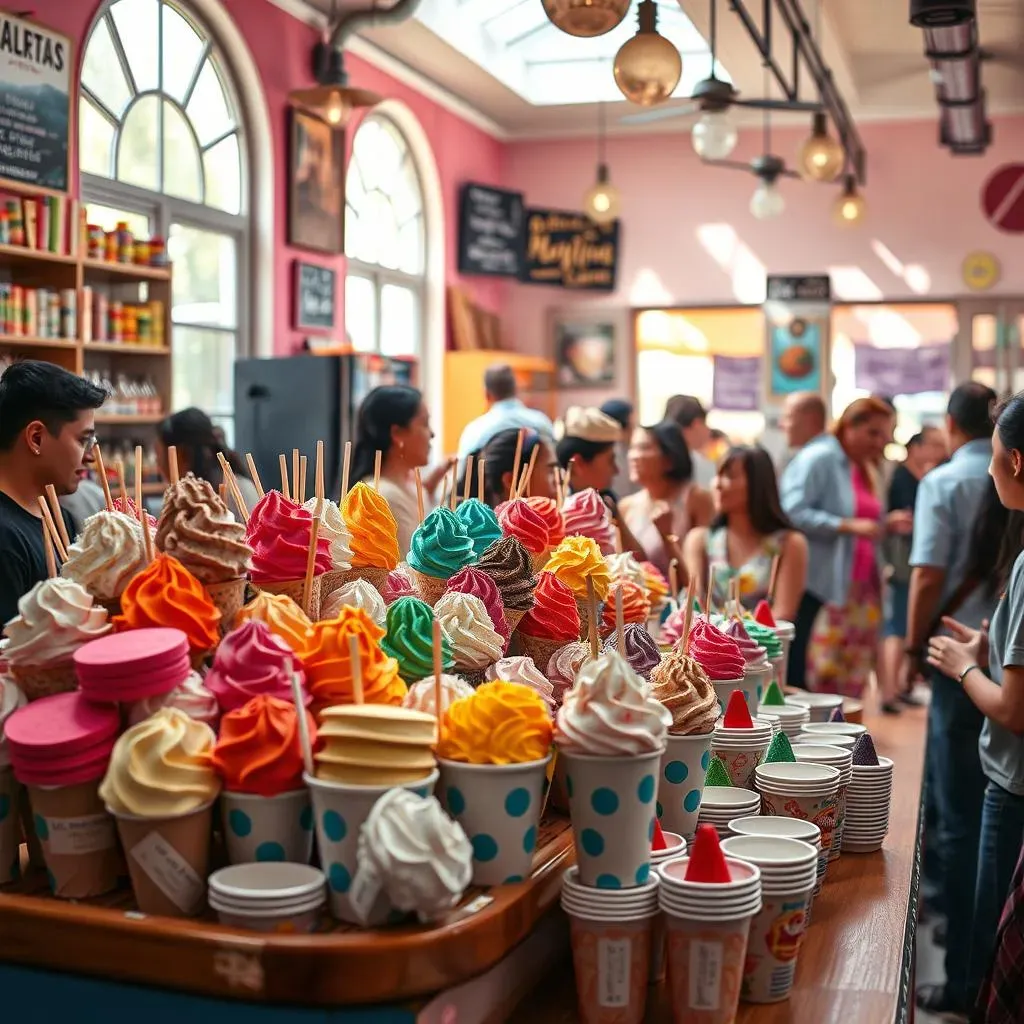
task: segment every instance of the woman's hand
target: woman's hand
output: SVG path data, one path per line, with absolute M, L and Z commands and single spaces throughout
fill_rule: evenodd
M 857 537 L 873 541 L 880 540 L 884 533 L 884 528 L 882 524 L 873 519 L 855 518 L 842 521 L 840 532 Z
M 654 502 L 651 508 L 650 516 L 653 524 L 663 538 L 667 538 L 673 531 L 673 514 L 671 508 L 667 502 L 659 500 Z
M 928 646 L 928 663 L 952 679 L 959 679 L 967 669 L 974 665 L 983 668 L 988 666 L 988 635 L 986 622 L 980 630 L 971 629 L 951 618 L 945 616 L 941 622 L 954 635 L 931 637 Z
M 911 535 L 913 528 L 913 513 L 908 510 L 894 510 L 889 512 L 886 518 L 886 527 L 889 533 L 901 535 Z

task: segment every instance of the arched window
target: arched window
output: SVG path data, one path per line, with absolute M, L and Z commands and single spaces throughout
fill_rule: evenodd
M 172 304 L 174 370 L 173 407 L 196 405 L 210 413 L 230 434 L 233 409 L 233 361 L 247 352 L 249 313 L 246 269 L 249 259 L 248 174 L 244 129 L 227 68 L 214 39 L 184 5 L 164 0 L 112 0 L 97 20 L 85 46 L 79 108 L 79 161 L 88 221 L 110 230 L 122 220 L 140 237 L 164 236 L 174 266 Z
M 421 355 L 423 323 L 426 246 L 423 196 L 419 175 L 409 145 L 395 124 L 385 116 L 370 114 L 360 124 L 355 134 L 346 180 L 345 252 L 348 258 L 345 299 L 345 319 L 348 338 L 356 350 L 378 352 L 388 356 Z

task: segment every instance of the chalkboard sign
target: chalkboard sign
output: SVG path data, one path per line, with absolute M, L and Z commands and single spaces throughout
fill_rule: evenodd
M 71 42 L 67 37 L 24 18 L 0 11 L 0 178 L 65 193 L 69 186 L 69 140 L 71 75 L 74 62 Z
M 306 263 L 296 260 L 295 265 L 294 304 L 294 319 L 296 329 L 329 332 L 335 328 L 336 283 L 337 275 L 333 269 Z
M 767 280 L 767 297 L 768 301 L 797 302 L 805 301 L 816 302 L 828 302 L 830 298 L 830 280 L 829 275 L 802 276 L 768 275 Z
M 517 278 L 521 272 L 524 215 L 523 194 L 472 183 L 462 185 L 460 193 L 458 267 L 460 274 Z
M 601 226 L 594 223 L 583 213 L 531 209 L 526 211 L 526 230 L 523 271 L 520 278 L 524 283 L 541 284 L 575 290 L 613 291 L 615 287 L 619 241 L 619 222 Z

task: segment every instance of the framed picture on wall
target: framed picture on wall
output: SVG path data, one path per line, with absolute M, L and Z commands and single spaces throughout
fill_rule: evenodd
M 304 111 L 292 108 L 290 137 L 288 242 L 294 246 L 339 255 L 344 251 L 345 182 L 345 137 L 343 129 L 334 128 L 322 120 Z
M 622 342 L 618 320 L 614 315 L 589 314 L 577 315 L 566 313 L 553 317 L 553 356 L 556 385 L 560 388 L 610 388 L 616 384 L 617 370 L 617 345 Z

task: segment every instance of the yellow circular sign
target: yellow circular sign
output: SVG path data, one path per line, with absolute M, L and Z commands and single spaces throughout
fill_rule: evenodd
M 974 291 L 985 291 L 993 287 L 1000 280 L 1001 267 L 997 258 L 989 252 L 975 252 L 968 255 L 964 260 L 962 267 L 962 276 L 965 286 Z

